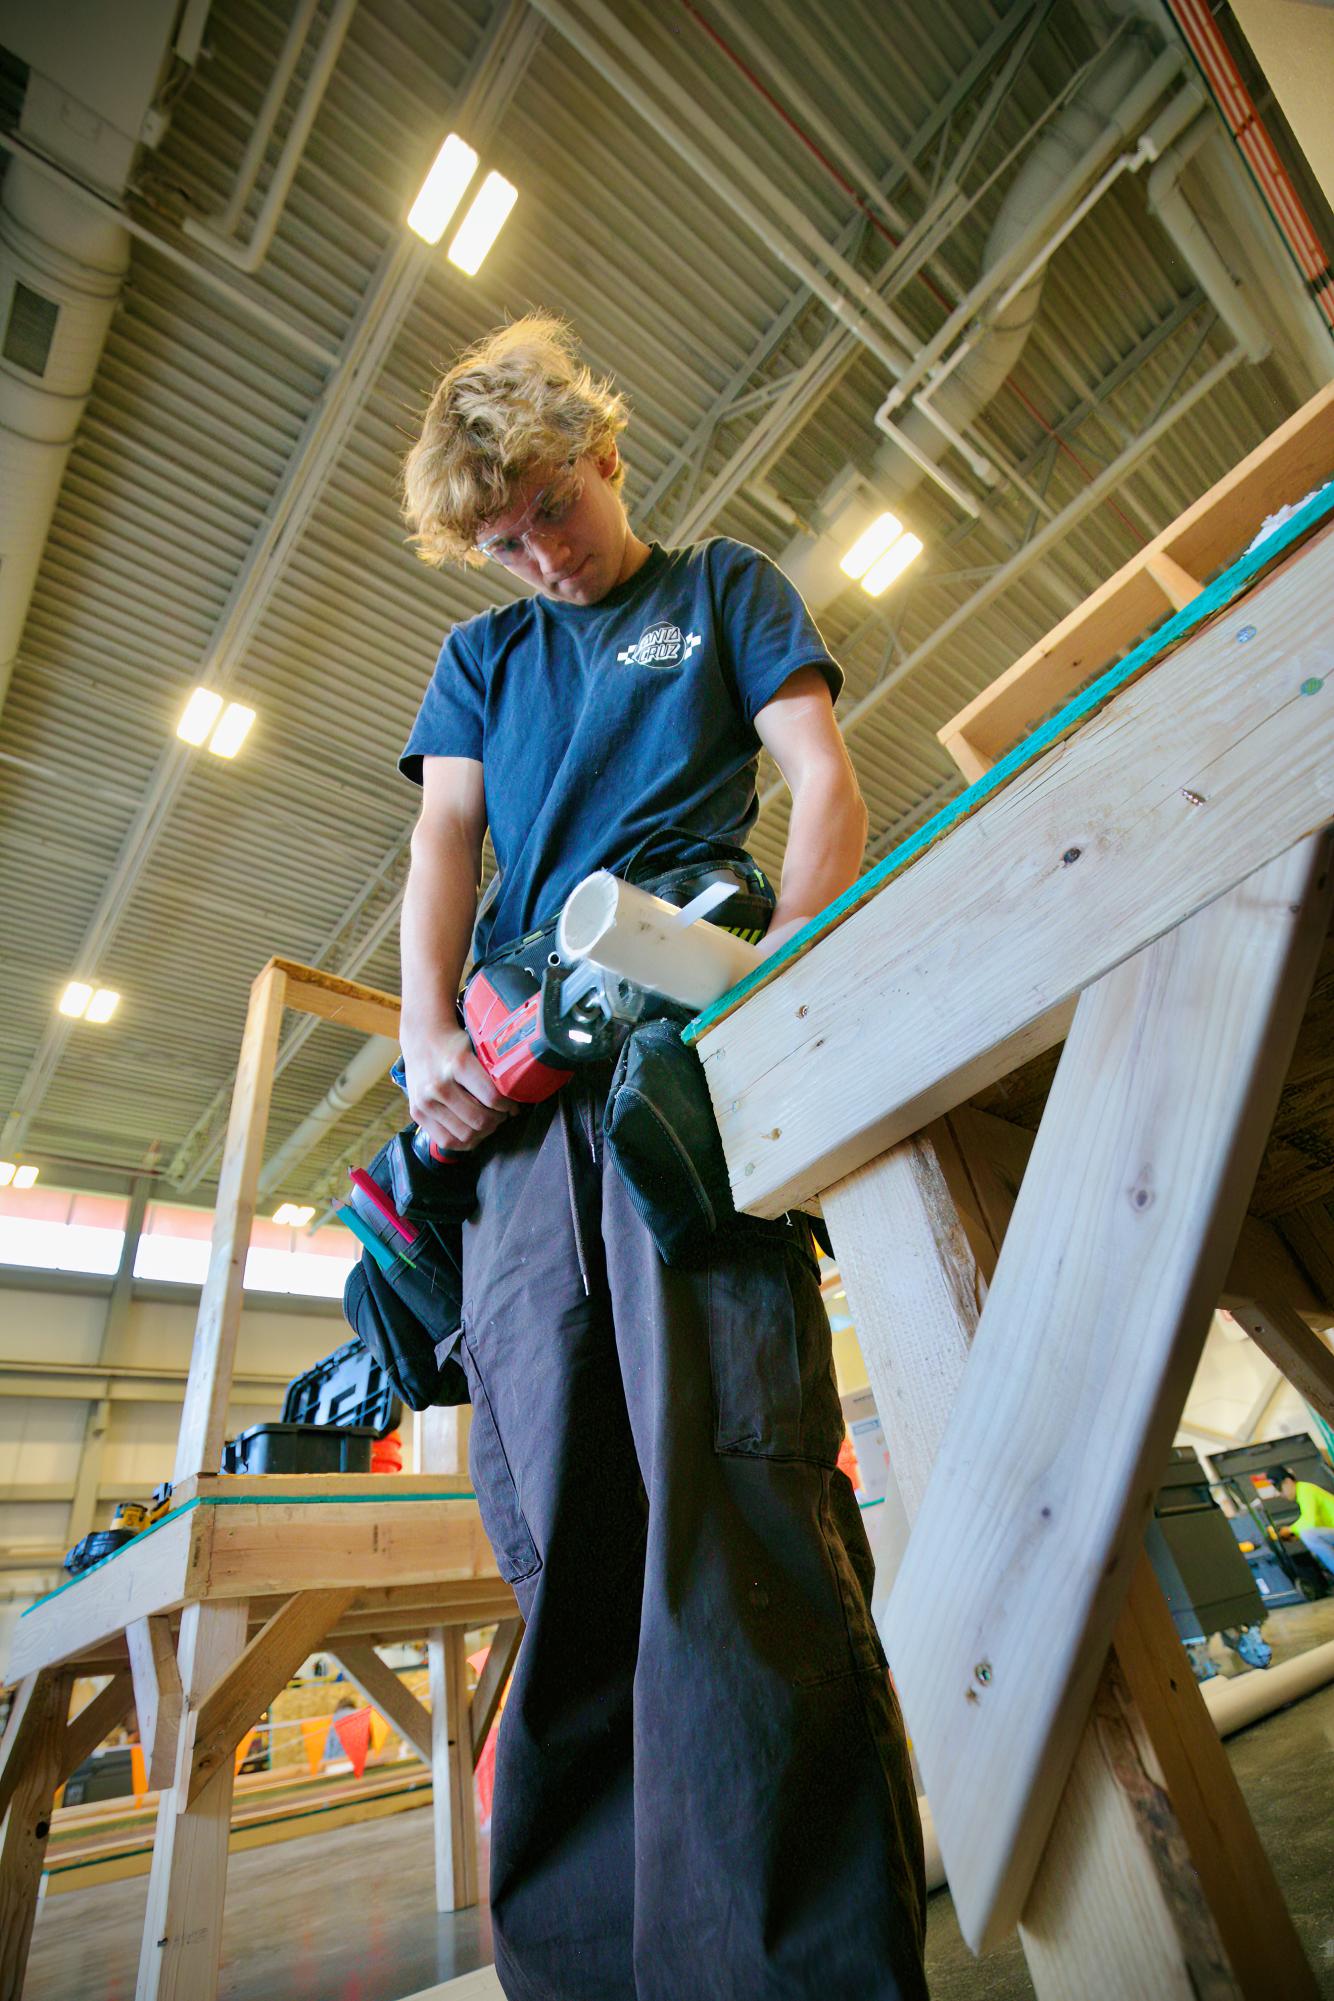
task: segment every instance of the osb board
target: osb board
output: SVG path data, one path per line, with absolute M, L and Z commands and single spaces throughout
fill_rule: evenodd
M 1251 1213 L 1271 1221 L 1312 1204 L 1334 1202 L 1334 940 L 1326 944 L 1250 1204 Z M 1060 1054 L 1059 1046 L 1043 1054 L 977 1095 L 977 1106 L 1033 1131 L 1038 1125 Z M 1237 967 L 1236 978 L 1245 979 L 1245 966 Z

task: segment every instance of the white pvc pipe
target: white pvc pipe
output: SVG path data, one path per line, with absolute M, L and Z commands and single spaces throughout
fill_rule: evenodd
M 185 233 L 240 270 L 253 273 L 263 261 L 272 242 L 311 129 L 342 46 L 358 0 L 335 0 L 301 99 L 295 113 L 248 242 L 242 246 L 215 225 L 189 216 L 182 222 Z
M 300 0 L 245 150 L 230 197 L 213 225 L 220 233 L 231 236 L 235 233 L 260 170 L 288 89 L 318 10 L 319 0 Z
M 706 920 L 682 925 L 680 911 L 671 904 L 602 870 L 581 881 L 566 901 L 557 929 L 557 948 L 569 965 L 584 960 L 696 1010 L 709 1005 L 759 964 L 758 950 Z

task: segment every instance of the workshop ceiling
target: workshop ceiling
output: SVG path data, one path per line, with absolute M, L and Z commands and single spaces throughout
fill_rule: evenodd
M 888 370 L 852 338 L 787 424 L 760 429 L 839 322 L 728 203 L 729 172 L 696 173 L 668 143 L 663 120 L 693 105 L 865 276 L 879 274 L 895 248 L 881 211 L 851 196 L 783 81 L 866 162 L 910 225 L 927 211 L 1007 55 L 1036 10 L 1033 37 L 967 168 L 962 215 L 893 307 L 921 343 L 978 275 L 1016 148 L 1100 49 L 1125 9 L 937 4 L 618 0 L 605 10 L 658 64 L 657 114 L 629 103 L 557 24 L 534 16 L 504 76 L 496 67 L 497 22 L 513 37 L 516 9 L 450 0 L 360 0 L 269 252 L 253 277 L 234 272 L 180 226 L 223 205 L 286 34 L 294 0 L 213 0 L 200 59 L 177 78 L 166 136 L 138 159 L 124 207 L 178 257 L 135 235 L 125 287 L 68 464 L 0 726 L 0 1111 L 50 1182 L 91 1186 L 149 1163 L 180 1193 L 210 1199 L 251 978 L 276 953 L 396 989 L 395 924 L 415 796 L 394 765 L 446 629 L 512 592 L 502 573 L 428 570 L 407 547 L 395 496 L 396 468 L 437 369 L 492 324 L 538 305 L 570 316 L 594 365 L 615 372 L 631 403 L 626 493 L 637 527 L 659 539 L 722 532 L 779 555 L 844 465 L 870 471 Z M 934 731 L 1291 411 L 1311 388 L 1281 355 L 1229 372 L 1073 530 L 932 652 L 925 643 L 986 577 L 1229 349 L 1231 339 L 1127 173 L 1054 253 L 1034 330 L 1009 380 L 972 428 L 1005 474 L 973 518 L 925 479 L 906 508 L 927 552 L 905 582 L 874 604 L 851 583 L 820 617 L 848 679 L 843 716 L 916 652 L 923 656 L 848 735 L 870 812 L 872 857 L 960 786 Z M 477 149 L 519 188 L 514 213 L 477 278 L 408 245 L 401 221 L 478 65 L 491 61 L 491 122 Z M 257 710 L 252 736 L 232 763 L 180 749 L 173 733 L 186 698 L 222 648 L 230 695 Z M 359 1043 L 324 1025 L 284 1053 L 270 1129 L 274 1147 L 321 1098 Z M 389 1085 L 375 1089 L 298 1168 L 282 1197 L 320 1201 L 399 1111 Z M 108 1028 L 58 1025 L 54 1002 L 95 936 L 97 978 L 124 996 Z M 781 858 L 786 808 L 766 805 L 755 848 L 771 867 Z M 381 324 L 351 387 L 339 355 L 368 315 Z M 302 430 L 337 404 L 333 446 L 315 462 Z M 772 62 L 762 75 L 741 33 L 761 32 Z

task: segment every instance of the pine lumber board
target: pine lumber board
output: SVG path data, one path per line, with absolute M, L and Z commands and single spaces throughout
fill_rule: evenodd
M 275 969 L 285 982 L 287 1006 L 364 1034 L 398 1038 L 401 1004 L 397 996 L 294 961 L 276 956 L 264 970 Z
M 136 1706 L 140 1741 L 144 1753 L 148 1790 L 160 1791 L 171 1784 L 174 1773 L 177 1742 L 185 1703 L 176 1656 L 176 1642 L 168 1614 L 154 1614 L 130 1624 L 125 1633 Z
M 37 1674 L 23 1709 L 22 1752 L 0 1837 L 0 2001 L 21 2001 L 43 1861 L 49 1836 L 55 1788 L 60 1781 L 72 1677 L 59 1670 Z
M 1139 1709 L 1210 1908 L 1216 1914 L 1236 1982 L 1247 2001 L 1269 2001 L 1279 1993 L 1288 2001 L 1318 2001 L 1318 1988 L 1221 1739 L 1191 1671 L 1148 1557 L 1140 1556 L 1116 1633 L 1116 1655 Z
M 379 1586 L 499 1577 L 475 1501 L 411 1501 L 381 1510 L 357 1504 L 240 1505 L 206 1509 L 213 1520 L 207 1586 L 209 1596 L 243 1596 L 362 1585 L 372 1578 Z
M 1295 552 L 1227 616 L 1201 631 L 904 869 L 837 922 L 803 955 L 697 1039 L 739 1208 L 768 1216 L 798 1205 L 1060 1038 L 1074 996 L 1334 817 L 1334 676 L 1319 672 L 1328 602 L 1334 594 L 1334 533 L 1328 527 Z
M 451 1911 L 475 1905 L 479 1894 L 476 1811 L 474 1799 L 472 1741 L 468 1712 L 464 1631 L 460 1627 L 433 1628 L 428 1637 L 428 1668 L 432 1732 L 433 1826 L 437 1910 Z
M 172 1479 L 174 1484 L 220 1464 L 242 1304 L 243 1275 L 251 1237 L 285 994 L 285 975 L 278 961 L 269 961 L 252 986 L 219 1177 L 210 1260 L 199 1304 Z
M 886 1646 L 909 1717 L 963 1933 L 979 1951 L 1020 1919 L 1092 1701 L 1157 1481 L 1226 1271 L 1324 936 L 1331 886 L 1325 843 L 1311 840 L 1105 978 L 1081 1000 L 917 1525 L 889 1600 Z M 1058 1613 L 1047 1586 L 1053 1564 L 1067 1582 Z M 956 1550 L 967 1544 L 971 1563 L 960 1575 Z
M 1320 1335 L 1311 1329 L 1293 1306 L 1283 1298 L 1268 1294 L 1256 1298 L 1230 1299 L 1228 1308 L 1250 1337 L 1311 1408 L 1334 1426 L 1334 1352 Z
M 477 1762 L 498 1711 L 516 1661 L 524 1632 L 524 1623 L 520 1616 L 503 1621 L 498 1625 L 475 1689 L 470 1707 L 470 1727 L 473 1762 Z
M 1103 1676 L 1095 1714 L 1081 1741 L 1020 1933 L 1038 2001 L 1070 2001 L 1071 1995 L 1096 1994 L 1099 2001 L 1235 2001 L 1235 1988 L 1216 1981 L 1221 1951 L 1167 1800 L 1133 1727 L 1124 1687 Z M 981 1301 L 1005 1230 L 1006 1208 L 998 1196 L 996 1233 L 979 1242 L 959 1221 L 952 1227 L 948 1204 L 975 1208 L 979 1158 L 953 1119 L 939 1122 L 827 1190 L 825 1210 L 886 1435 L 891 1468 L 914 1520 L 965 1374 Z M 910 1734 L 915 1728 L 912 1708 L 904 1706 Z M 928 1397 L 920 1391 L 924 1374 L 933 1384 Z
M 229 1663 L 198 1704 L 192 1704 L 182 1742 L 180 1775 L 176 1788 L 178 1812 L 184 1813 L 193 1805 L 220 1769 L 230 1764 L 237 1744 L 289 1682 L 305 1659 L 320 1646 L 353 1595 L 349 1589 L 300 1591 L 278 1610 L 233 1661 Z
M 122 1548 L 115 1557 L 29 1607 L 15 1625 L 7 1670 L 8 1679 L 20 1679 L 35 1668 L 89 1654 L 119 1640 L 126 1628 L 140 1618 L 177 1609 L 199 1591 L 206 1570 L 209 1538 L 207 1511 L 196 1511 L 167 1522 Z
M 428 1766 L 432 1760 L 431 1713 L 375 1651 L 370 1643 L 340 1641 L 331 1649 L 352 1682 Z
M 1181 610 L 1199 592 L 1199 582 L 1239 554 L 1271 512 L 1300 499 L 1334 473 L 1334 385 L 1327 385 L 1285 423 L 937 732 L 940 740 L 960 764 L 955 745 L 967 746 L 969 781 L 1004 754 L 1047 713 L 1073 695 L 1080 684 L 1162 617 L 1165 602 Z
M 224 1759 L 192 1806 L 185 1808 L 181 1796 L 191 1773 L 189 1720 L 245 1648 L 245 1603 L 238 1601 L 188 1604 L 182 1618 L 178 1663 L 187 1709 L 178 1737 L 174 1783 L 160 1795 L 135 2001 L 197 2001 L 216 1992 L 220 1959 L 234 1773 L 231 1759 Z
M 231 1504 L 243 1500 L 262 1501 L 272 1499 L 318 1503 L 332 1501 L 374 1501 L 397 1505 L 407 1500 L 436 1498 L 475 1499 L 471 1483 L 465 1475 L 437 1474 L 211 1474 L 194 1475 L 173 1488 L 171 1502 L 173 1510 L 198 1498 L 201 1502 Z
M 1334 1324 L 1334 1217 L 1327 1202 L 1315 1202 L 1274 1217 L 1274 1226 L 1288 1249 L 1309 1277 L 1327 1325 Z
M 129 1670 L 121 1670 L 68 1722 L 60 1755 L 60 1780 L 62 1784 L 105 1740 L 123 1721 L 134 1705 L 135 1697 L 134 1685 Z

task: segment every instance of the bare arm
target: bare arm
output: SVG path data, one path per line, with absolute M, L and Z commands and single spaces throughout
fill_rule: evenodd
M 858 878 L 867 834 L 867 814 L 847 749 L 836 723 L 828 684 L 813 666 L 796 671 L 755 718 L 756 729 L 792 793 L 792 806 L 778 904 L 761 950 L 771 952 Z
M 404 898 L 401 929 L 402 993 L 401 1039 L 411 1115 L 437 1145 L 456 1151 L 465 1150 L 494 1130 L 514 1107 L 498 1091 L 476 1057 L 458 1021 L 455 1002 L 475 917 L 485 822 L 482 764 L 470 759 L 428 757 L 423 760 L 423 808 L 412 838 L 410 871 Z

